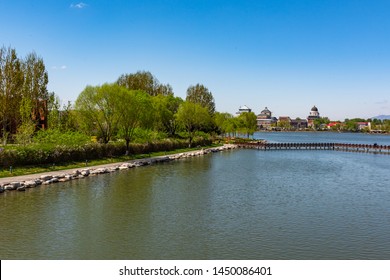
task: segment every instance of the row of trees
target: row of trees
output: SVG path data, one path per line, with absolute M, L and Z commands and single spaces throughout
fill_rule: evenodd
M 137 88 L 133 83 L 128 86 L 121 86 L 121 82 L 110 84 L 105 84 L 101 86 L 87 86 L 77 99 L 75 109 L 81 119 L 81 129 L 86 133 L 97 135 L 104 143 L 108 143 L 112 138 L 124 139 L 128 148 L 138 130 L 150 130 L 164 133 L 168 136 L 173 137 L 179 132 L 188 138 L 190 145 L 198 132 L 209 133 L 219 133 L 236 132 L 239 126 L 246 133 L 253 133 L 256 125 L 256 116 L 252 114 L 244 114 L 237 119 L 230 115 L 215 112 L 215 103 L 212 94 L 205 86 L 199 84 L 188 87 L 186 100 L 174 96 L 173 93 L 153 95 Z M 250 118 L 252 122 L 252 128 L 244 128 Z M 130 77 L 131 75 L 121 76 L 120 80 L 124 77 Z
M 0 135 L 5 145 L 10 133 L 15 133 L 19 130 L 28 129 L 33 131 L 38 122 L 44 119 L 46 107 L 46 102 L 48 98 L 47 86 L 48 82 L 48 75 L 42 58 L 38 57 L 33 51 L 24 58 L 18 57 L 15 49 L 2 47 L 0 49 Z
M 123 139 L 128 147 L 135 137 L 143 133 L 156 133 L 168 137 L 186 137 L 191 144 L 196 135 L 226 134 L 235 135 L 239 133 L 250 135 L 256 130 L 256 117 L 254 113 L 246 113 L 234 118 L 231 114 L 216 112 L 214 96 L 203 84 L 197 84 L 188 88 L 185 100 L 179 97 L 175 97 L 172 88 L 169 84 L 162 84 L 150 72 L 142 71 L 130 74 L 123 74 L 114 83 L 97 86 L 88 86 L 81 92 L 73 106 L 69 103 L 62 106 L 59 98 L 47 91 L 48 75 L 42 58 L 33 52 L 22 58 L 18 57 L 15 49 L 2 47 L 0 51 L 0 135 L 5 145 L 8 139 L 12 139 L 19 143 L 27 144 L 38 131 L 48 129 L 65 132 L 69 131 L 80 132 L 90 136 L 96 136 L 101 142 L 106 143 L 114 139 Z

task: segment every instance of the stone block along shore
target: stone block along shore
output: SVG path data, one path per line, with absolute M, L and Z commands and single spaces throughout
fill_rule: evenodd
M 34 188 L 41 185 L 48 185 L 60 182 L 64 182 L 72 180 L 81 179 L 90 176 L 97 176 L 95 175 L 110 173 L 122 170 L 165 162 L 186 158 L 205 155 L 211 153 L 234 149 L 238 146 L 230 143 L 223 146 L 175 154 L 164 156 L 153 157 L 145 159 L 133 160 L 126 162 L 101 165 L 95 166 L 88 168 L 80 168 L 58 171 L 54 171 L 36 174 L 25 175 L 12 177 L 0 178 L 0 193 L 8 191 L 24 191 L 28 188 Z

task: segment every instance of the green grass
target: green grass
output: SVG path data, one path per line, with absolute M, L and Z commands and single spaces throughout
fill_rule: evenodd
M 12 166 L 12 173 L 7 169 L 0 167 L 0 178 L 11 177 L 25 175 L 48 172 L 53 171 L 58 171 L 76 168 L 83 168 L 100 165 L 114 163 L 119 162 L 123 162 L 136 159 L 140 159 L 152 157 L 161 156 L 192 151 L 201 149 L 199 147 L 191 148 L 179 149 L 165 152 L 165 151 L 151 153 L 116 157 L 112 158 L 106 158 L 81 162 L 69 162 L 60 164 L 50 165 L 44 164 L 46 165 L 24 166 Z M 213 144 L 213 145 L 201 147 L 204 148 L 208 148 L 222 146 L 218 144 Z

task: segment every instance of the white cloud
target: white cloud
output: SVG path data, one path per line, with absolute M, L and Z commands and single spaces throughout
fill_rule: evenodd
M 65 65 L 61 65 L 63 66 L 52 66 L 51 69 L 54 70 L 66 70 L 67 68 L 67 66 Z
M 73 3 L 69 6 L 72 8 L 78 9 L 82 9 L 88 6 L 86 3 L 81 2 L 77 4 L 73 4 Z

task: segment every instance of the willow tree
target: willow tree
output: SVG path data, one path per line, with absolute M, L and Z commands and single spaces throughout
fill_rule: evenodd
M 249 138 L 249 135 L 253 135 L 257 128 L 257 119 L 256 115 L 252 112 L 243 112 L 238 117 L 237 116 L 239 125 L 238 130 L 242 133 L 247 135 L 247 138 Z
M 80 115 L 84 129 L 91 134 L 96 130 L 96 131 L 104 143 L 108 143 L 114 134 L 116 133 L 120 116 L 117 105 L 120 101 L 120 97 L 117 93 L 121 90 L 120 86 L 113 84 L 105 84 L 101 86 L 88 86 L 81 92 L 76 101 L 75 106 L 76 109 Z
M 201 130 L 205 128 L 209 125 L 211 121 L 211 117 L 207 108 L 195 103 L 190 102 L 186 101 L 180 107 L 176 115 L 177 120 L 181 125 L 186 132 L 188 136 L 189 142 L 189 147 L 191 147 L 196 132 Z
M 118 136 L 126 141 L 126 149 L 129 154 L 129 146 L 134 137 L 135 131 L 138 128 L 144 128 L 148 127 L 152 125 L 153 119 L 152 114 L 153 114 L 151 97 L 149 95 L 142 91 L 126 90 L 128 89 L 121 87 L 117 87 L 117 95 L 118 95 L 116 107 L 117 113 L 119 114 L 118 131 Z
M 232 119 L 235 117 L 229 113 L 224 113 L 216 112 L 214 115 L 214 121 L 216 126 L 217 132 L 223 135 L 223 136 L 227 133 L 236 131 L 235 130 L 235 128 L 232 128 Z
M 172 136 L 175 134 L 178 127 L 178 123 L 175 117 L 175 115 L 183 101 L 180 97 L 175 97 L 172 95 L 165 96 L 161 95 L 153 97 L 152 102 L 153 100 L 153 109 L 155 114 L 154 117 L 154 126 L 156 130 L 165 132 Z
M 124 74 L 119 77 L 116 83 L 121 86 L 125 87 L 130 90 L 140 90 L 145 92 L 151 96 L 163 95 L 167 96 L 169 95 L 173 95 L 172 87 L 168 84 L 161 84 L 156 77 L 153 76 L 150 72 L 146 71 L 139 71 L 133 74 Z

